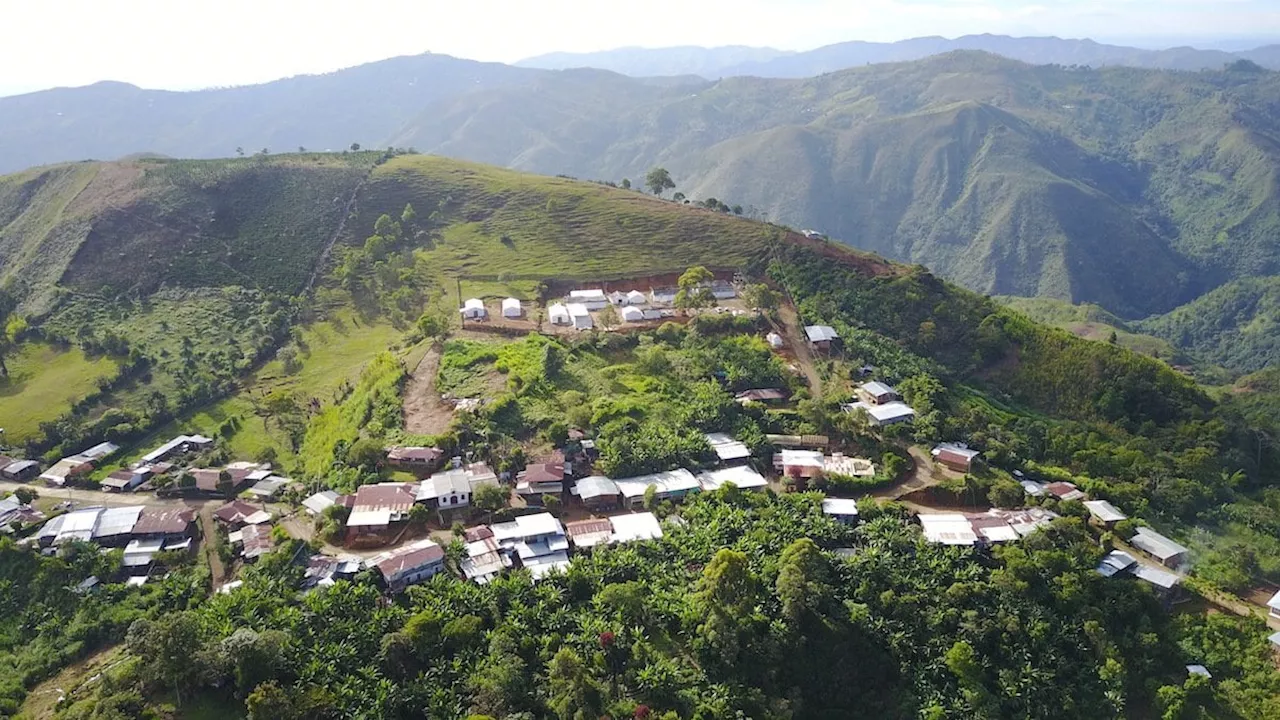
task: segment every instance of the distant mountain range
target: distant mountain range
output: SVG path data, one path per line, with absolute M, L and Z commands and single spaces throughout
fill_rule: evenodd
M 1180 72 L 1122 67 L 1034 66 L 983 52 L 959 51 L 910 62 L 862 66 L 805 79 L 738 77 L 711 82 L 691 75 L 638 79 L 599 69 L 549 71 L 429 55 L 399 58 L 320 76 L 300 77 L 249 87 L 182 93 L 151 91 L 113 82 L 0 99 L 0 170 L 85 158 L 110 159 L 143 152 L 194 158 L 312 149 L 397 146 L 547 174 L 639 184 L 648 168 L 665 165 L 690 201 L 715 198 L 756 217 L 823 232 L 836 239 L 902 261 L 917 262 L 981 292 L 1095 303 L 1129 321 L 1162 315 L 1240 279 L 1276 275 L 1280 268 L 1280 74 L 1241 61 L 1210 71 Z M 1236 282 L 1225 300 L 1202 303 L 1234 328 L 1277 312 L 1274 303 L 1242 305 L 1264 285 Z M 1155 335 L 1192 338 L 1209 353 L 1223 334 L 1187 329 L 1187 314 L 1148 327 Z M 1262 340 L 1247 354 L 1249 367 L 1267 346 Z
M 933 36 L 888 43 L 850 41 L 801 52 L 738 46 L 709 48 L 679 47 L 649 49 L 632 47 L 589 53 L 552 53 L 521 60 L 517 66 L 546 69 L 599 68 L 637 77 L 692 74 L 711 79 L 739 76 L 782 78 L 803 78 L 867 64 L 909 61 L 957 50 L 979 50 L 1034 64 L 1083 65 L 1097 68 L 1116 65 L 1135 67 L 1194 71 L 1219 68 L 1243 58 L 1270 69 L 1280 69 L 1280 43 L 1239 52 L 1178 47 L 1156 50 L 1105 44 L 1086 39 L 1062 39 L 1054 37 L 1016 37 L 982 34 L 951 39 Z

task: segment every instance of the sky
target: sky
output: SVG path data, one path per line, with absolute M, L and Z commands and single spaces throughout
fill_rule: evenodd
M 955 36 L 972 33 L 1082 37 L 1153 47 L 1174 44 L 1210 45 L 1223 41 L 1280 42 L 1280 0 L 686 0 L 681 3 L 607 2 L 599 0 L 366 0 L 359 2 L 309 0 L 0 0 L 0 95 L 114 79 L 150 88 L 183 89 L 250 84 L 305 73 L 320 73 L 399 55 L 433 52 L 480 60 L 508 62 L 551 51 L 594 51 L 626 46 L 751 45 L 803 50 L 846 40 L 891 41 L 927 35 Z

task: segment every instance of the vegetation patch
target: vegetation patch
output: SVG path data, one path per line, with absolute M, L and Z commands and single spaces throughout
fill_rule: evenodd
M 9 372 L 8 379 L 0 378 L 0 412 L 7 442 L 15 444 L 23 443 L 39 434 L 41 423 L 52 421 L 67 411 L 74 402 L 96 391 L 98 381 L 115 375 L 119 364 L 108 356 L 88 357 L 80 347 L 65 347 L 34 340 L 21 343 L 14 354 L 5 355 L 5 363 Z

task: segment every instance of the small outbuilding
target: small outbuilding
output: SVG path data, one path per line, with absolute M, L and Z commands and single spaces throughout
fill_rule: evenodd
M 624 322 L 644 322 L 644 312 L 641 308 L 634 305 L 624 305 L 619 314 L 621 318 Z
M 553 303 L 547 308 L 548 320 L 552 325 L 561 325 L 566 326 L 572 324 L 572 319 L 567 306 L 561 303 Z
M 824 498 L 822 502 L 822 510 L 824 514 L 844 524 L 851 525 L 856 524 L 858 520 L 857 500 L 849 498 Z
M 950 443 L 943 443 L 932 449 L 931 454 L 936 462 L 954 471 L 968 473 L 972 467 L 973 461 L 978 457 L 979 452 L 964 446 Z
M 1159 561 L 1167 567 L 1176 568 L 1182 565 L 1186 560 L 1189 553 L 1189 549 L 1147 527 L 1139 527 L 1134 537 L 1130 539 L 1131 544 Z
M 781 349 L 785 344 L 782 336 L 775 332 L 769 332 L 766 336 L 766 340 L 772 349 Z
M 573 328 L 581 330 L 588 330 L 593 328 L 593 322 L 588 305 L 581 303 L 571 303 L 566 306 Z
M 823 350 L 830 350 L 839 338 L 837 331 L 833 327 L 822 325 L 805 326 L 805 333 L 810 344 L 814 349 Z
M 482 319 L 486 317 L 486 311 L 482 300 L 475 298 L 470 298 L 464 302 L 463 306 L 460 311 L 464 319 Z
M 502 300 L 502 314 L 504 318 L 520 318 L 523 314 L 521 303 L 517 298 L 510 297 Z

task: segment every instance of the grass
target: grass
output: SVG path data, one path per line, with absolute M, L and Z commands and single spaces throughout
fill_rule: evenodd
M 361 214 L 351 226 L 351 236 L 361 240 L 372 233 L 373 223 L 382 212 L 396 215 L 410 202 L 422 220 L 437 212 L 449 223 L 435 238 L 423 242 L 422 253 L 442 277 L 476 277 L 497 285 L 479 288 L 464 280 L 464 293 L 470 296 L 528 296 L 533 286 L 516 282 L 549 279 L 613 279 L 682 271 L 693 264 L 735 269 L 764 254 L 779 229 L 709 211 L 698 211 L 642 194 L 559 178 L 539 176 L 430 156 L 402 156 L 376 168 L 361 195 Z
M 5 360 L 11 374 L 7 381 L 0 381 L 0 426 L 5 427 L 5 437 L 10 444 L 17 444 L 38 433 L 40 423 L 53 420 L 66 411 L 74 401 L 95 391 L 97 379 L 112 375 L 117 369 L 116 361 L 106 357 L 89 358 L 78 348 L 62 350 L 48 344 L 29 342 L 21 345 L 18 352 Z
M 1183 354 L 1169 341 L 1156 336 L 1133 331 L 1124 321 L 1099 306 L 1091 304 L 1074 304 L 1050 298 L 1034 298 L 1003 296 L 994 299 L 1039 322 L 1064 329 L 1079 337 L 1091 340 L 1108 342 L 1114 331 L 1118 345 L 1139 353 L 1173 362 L 1183 362 Z

